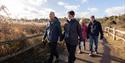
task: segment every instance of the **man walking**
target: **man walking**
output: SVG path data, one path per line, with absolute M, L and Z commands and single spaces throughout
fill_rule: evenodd
M 58 61 L 59 57 L 57 50 L 57 42 L 59 38 L 60 36 L 61 38 L 62 33 L 60 23 L 57 17 L 56 17 L 54 12 L 50 12 L 49 17 L 50 19 L 48 25 L 46 29 L 45 34 L 43 38 L 43 40 L 45 40 L 46 36 L 49 42 L 50 56 L 48 60 L 48 63 L 52 63 L 53 61 L 54 55 Z
M 81 42 L 82 40 L 83 42 L 82 33 L 81 27 L 78 21 L 74 18 L 75 14 L 75 12 L 73 11 L 69 11 L 68 13 L 68 17 L 67 22 L 64 26 L 64 37 L 66 44 L 69 55 L 68 58 L 68 63 L 74 63 L 75 59 L 76 59 L 75 55 L 76 49 L 78 42 L 78 37 L 79 37 Z
M 90 56 L 94 54 L 92 53 L 95 51 L 96 54 L 98 54 L 98 37 L 100 32 L 100 39 L 103 39 L 103 32 L 102 28 L 101 23 L 94 19 L 96 18 L 94 16 L 90 16 L 92 17 L 89 19 L 91 19 L 89 24 L 88 27 L 88 31 L 87 36 L 89 40 L 90 44 L 90 55 L 89 53 Z M 93 51 L 93 42 L 95 46 L 94 50 Z

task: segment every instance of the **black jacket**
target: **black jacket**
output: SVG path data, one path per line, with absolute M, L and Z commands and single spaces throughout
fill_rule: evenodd
M 68 43 L 72 45 L 77 45 L 78 44 L 78 40 L 79 38 L 81 42 L 82 40 L 83 42 L 82 33 L 81 27 L 79 23 L 76 19 L 71 19 L 71 21 L 67 21 L 67 22 L 64 26 L 64 38 L 67 44 Z
M 94 23 L 92 25 L 91 21 L 88 26 L 87 38 L 88 37 L 89 39 L 89 36 L 99 36 L 99 32 L 100 34 L 100 39 L 104 38 L 103 37 L 103 32 L 102 28 L 101 23 L 95 20 L 94 19 Z

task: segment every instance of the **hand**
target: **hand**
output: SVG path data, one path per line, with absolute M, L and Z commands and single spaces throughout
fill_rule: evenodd
M 46 46 L 48 42 L 46 39 L 43 39 L 42 42 L 44 46 Z
M 46 39 L 42 38 L 42 42 L 46 41 L 44 40 Z

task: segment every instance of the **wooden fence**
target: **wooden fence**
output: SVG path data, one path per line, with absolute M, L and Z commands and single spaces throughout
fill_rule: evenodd
M 124 41 L 125 43 L 125 31 L 121 31 L 116 29 L 116 28 L 105 27 L 105 32 L 109 33 L 108 34 L 108 36 L 112 36 L 113 38 L 113 40 L 117 40 L 120 39 Z
M 8 59 L 12 57 L 16 56 L 29 50 L 32 48 L 33 48 L 43 43 L 41 41 L 40 43 L 34 44 L 30 46 L 20 50 L 21 51 L 15 52 L 11 54 L 5 55 L 7 56 L 0 57 L 0 62 Z M 42 36 L 42 33 L 38 34 L 34 34 L 26 37 L 14 39 L 14 40 L 1 41 L 0 40 L 0 44 L 4 45 L 10 43 L 17 42 L 21 40 L 25 40 L 37 37 Z M 41 39 L 42 39 L 42 38 L 41 37 Z

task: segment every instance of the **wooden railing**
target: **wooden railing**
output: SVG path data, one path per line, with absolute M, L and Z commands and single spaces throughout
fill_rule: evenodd
M 105 32 L 109 33 L 108 34 L 108 36 L 112 36 L 113 38 L 113 40 L 121 39 L 122 40 L 125 42 L 125 31 L 121 31 L 116 29 L 116 28 L 105 27 Z
M 21 37 L 16 39 L 10 40 L 6 40 L 0 41 L 0 44 L 7 44 L 19 41 L 29 39 L 40 36 L 42 36 L 42 33 L 40 33 L 38 34 L 29 35 L 26 37 Z
M 27 51 L 41 44 L 43 42 L 39 42 L 41 43 L 34 44 L 25 48 L 20 50 L 17 52 L 11 53 L 13 54 L 8 54 L 5 56 L 0 57 L 0 62 L 8 59 L 18 55 Z M 28 37 L 18 38 L 13 40 L 1 41 L 0 42 L 0 46 L 2 44 L 3 45 L 11 43 L 17 42 L 21 40 L 25 40 L 37 37 L 42 36 L 42 33 L 38 33 L 40 34 L 35 34 L 27 36 Z M 41 37 L 41 39 L 42 39 L 42 38 Z

